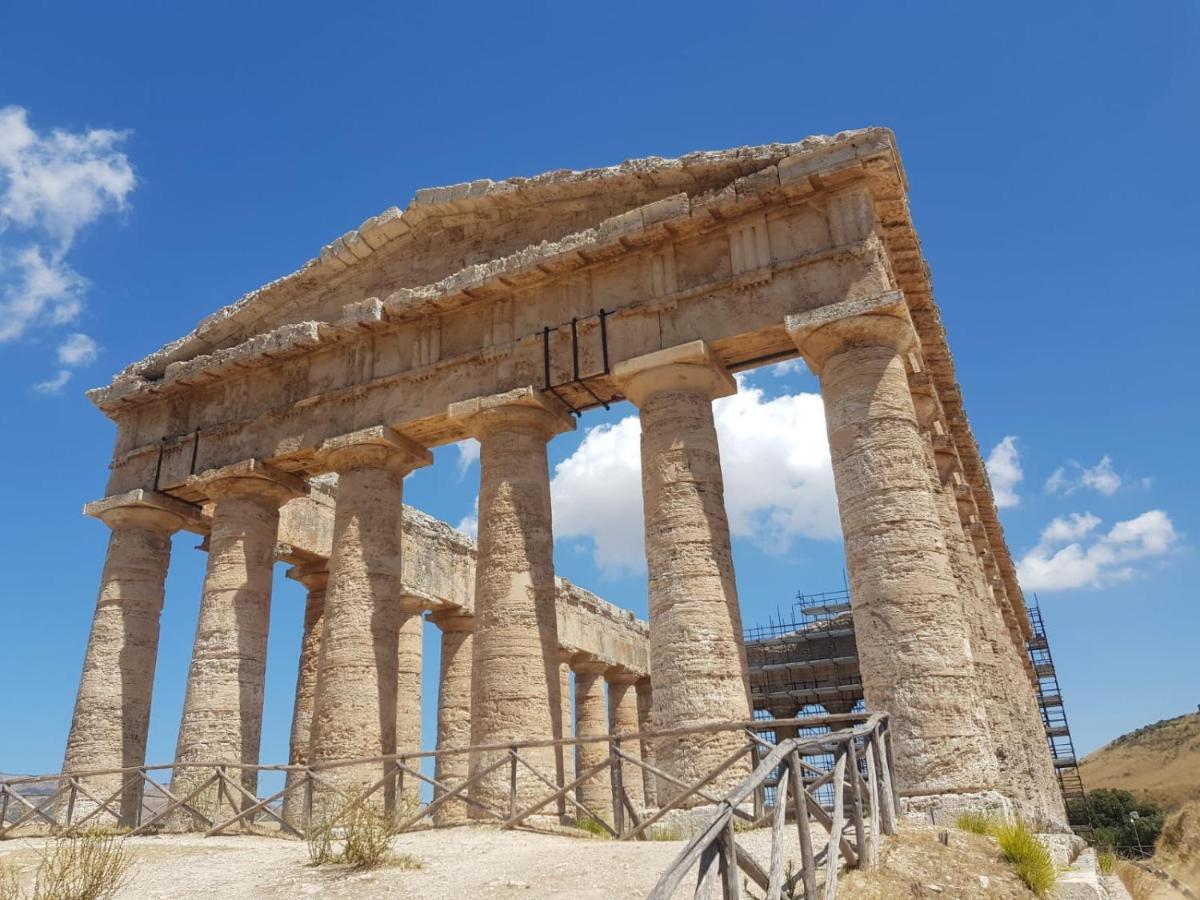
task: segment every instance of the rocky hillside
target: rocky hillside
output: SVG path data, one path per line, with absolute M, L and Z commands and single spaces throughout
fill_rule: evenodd
M 1192 713 L 1145 726 L 1122 736 L 1087 756 L 1082 762 L 1081 773 L 1086 789 L 1107 788 L 1123 789 L 1156 802 L 1169 811 L 1176 809 L 1191 800 L 1200 800 L 1200 713 Z

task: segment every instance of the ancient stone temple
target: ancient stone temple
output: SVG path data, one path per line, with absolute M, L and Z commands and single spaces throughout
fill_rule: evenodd
M 1018 660 L 1026 621 L 1020 591 L 960 392 L 907 202 L 907 185 L 892 133 L 871 129 L 791 143 L 628 162 L 617 167 L 430 189 L 345 233 L 297 271 L 246 295 L 89 395 L 119 429 L 104 497 L 86 508 L 112 530 L 65 766 L 68 771 L 142 764 L 171 533 L 183 528 L 205 534 L 208 562 L 177 752 L 179 762 L 257 762 L 273 563 L 284 558 L 308 593 L 291 756 L 314 763 L 377 757 L 419 747 L 419 632 L 426 620 L 442 630 L 438 743 L 484 747 L 570 734 L 569 668 L 574 670 L 574 731 L 676 730 L 750 718 L 747 668 L 712 402 L 737 391 L 734 373 L 799 355 L 820 378 L 845 543 L 865 698 L 894 721 L 897 779 L 908 797 L 1019 793 L 1001 760 L 1017 745 L 1029 766 L 1050 766 L 1026 702 L 1033 688 Z M 628 399 L 640 413 L 649 605 L 648 630 L 555 577 L 547 447 L 585 409 Z M 481 442 L 479 546 L 454 550 L 456 536 L 403 505 L 404 477 L 431 462 L 430 448 L 473 437 Z M 676 783 L 692 781 L 726 755 L 722 740 L 680 735 L 642 747 Z M 577 760 L 549 748 L 531 756 L 530 792 L 590 763 L 583 745 Z M 376 762 L 335 770 L 348 789 L 377 779 Z M 504 770 L 472 787 L 481 804 L 509 789 Z M 636 800 L 660 803 L 673 782 L 646 778 Z M 1054 797 L 1025 795 L 1049 818 L 1063 818 Z M 492 755 L 480 750 L 468 764 L 484 772 Z M 175 770 L 182 791 L 193 769 Z

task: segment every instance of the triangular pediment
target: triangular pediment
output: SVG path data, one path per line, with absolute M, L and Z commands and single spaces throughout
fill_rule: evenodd
M 653 157 L 628 161 L 616 166 L 582 171 L 562 170 L 496 182 L 487 179 L 418 191 L 403 211 L 393 206 L 323 247 L 320 254 L 293 273 L 249 293 L 201 321 L 195 330 L 123 370 L 114 381 L 161 379 L 169 365 L 234 347 L 286 326 L 306 322 L 336 322 L 347 304 L 436 283 L 459 271 L 509 257 L 527 247 L 538 247 L 584 231 L 633 210 L 680 195 L 697 197 L 716 192 L 742 178 L 801 153 L 823 154 L 885 132 L 881 129 L 867 129 L 795 142 L 692 153 L 677 159 Z

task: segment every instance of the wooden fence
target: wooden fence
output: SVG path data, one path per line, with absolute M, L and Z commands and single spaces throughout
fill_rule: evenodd
M 712 897 L 719 883 L 723 900 L 740 898 L 740 872 L 764 891 L 766 900 L 795 896 L 800 885 L 807 900 L 818 897 L 818 868 L 824 864 L 823 895 L 826 900 L 835 898 L 840 860 L 852 867 L 868 868 L 878 861 L 880 834 L 895 835 L 899 799 L 892 776 L 892 754 L 886 714 L 875 714 L 859 725 L 817 737 L 787 739 L 769 748 L 750 776 L 721 800 L 711 822 L 684 847 L 649 895 L 649 900 L 670 900 L 692 869 L 698 869 L 695 897 Z M 735 822 L 738 812 L 778 770 L 774 809 L 768 813 L 771 823 L 771 854 L 767 872 L 737 844 Z M 801 857 L 799 869 L 785 874 L 784 868 L 787 812 L 792 808 Z M 811 816 L 829 833 L 825 849 L 815 854 L 809 824 Z M 824 785 L 832 786 L 832 813 L 824 809 L 813 794 Z M 828 754 L 835 760 L 831 770 L 821 770 L 804 759 L 815 754 Z
M 416 782 L 432 786 L 434 799 L 397 815 L 396 830 L 432 827 L 432 816 L 446 803 L 465 802 L 474 817 L 507 829 L 536 827 L 530 818 L 568 808 L 620 840 L 647 840 L 653 827 L 673 810 L 708 804 L 719 810 L 712 822 L 686 847 L 651 895 L 656 900 L 670 896 L 691 867 L 699 863 L 702 886 L 720 872 L 726 897 L 736 897 L 738 868 L 774 898 L 801 881 L 809 897 L 815 897 L 816 869 L 825 862 L 826 850 L 814 855 L 807 825 L 810 815 L 828 831 L 838 855 L 852 865 L 869 864 L 877 856 L 879 832 L 893 833 L 896 807 L 886 714 L 745 721 L 704 727 L 443 749 L 403 755 L 344 760 L 318 766 L 252 765 L 222 763 L 165 765 L 85 771 L 0 781 L 0 838 L 84 830 L 95 825 L 121 825 L 131 836 L 161 831 L 171 818 L 190 821 L 189 830 L 215 835 L 266 826 L 274 833 L 313 838 L 365 803 L 404 796 Z M 695 782 L 686 783 L 629 750 L 639 744 L 687 736 L 731 734 L 744 738 L 739 747 Z M 582 744 L 607 743 L 608 758 L 587 768 L 566 784 L 555 783 L 528 761 L 529 750 L 557 747 L 572 753 Z M 338 768 L 378 764 L 383 775 L 355 795 L 341 799 L 337 812 L 318 821 L 313 800 L 323 789 L 336 790 Z M 420 772 L 421 760 L 484 753 L 492 760 L 458 783 L 447 783 Z M 771 869 L 766 873 L 733 840 L 735 819 L 752 827 L 773 826 Z M 635 808 L 624 785 L 644 772 L 676 789 L 673 798 L 655 809 Z M 799 828 L 802 865 L 789 885 L 782 882 L 782 834 L 789 807 Z M 473 785 L 507 767 L 510 788 L 506 804 L 489 806 L 472 795 Z M 578 797 L 578 787 L 607 773 L 612 793 L 612 813 L 587 807 Z M 285 773 L 288 783 L 270 796 L 258 797 L 242 784 L 245 771 Z M 739 764 L 753 773 L 724 798 L 713 793 L 712 783 Z M 172 774 L 181 768 L 202 769 L 206 774 L 178 796 L 168 786 Z M 546 791 L 519 806 L 518 774 L 528 772 Z M 837 730 L 773 743 L 760 736 L 778 729 Z M 834 895 L 837 863 L 826 868 L 826 898 Z M 836 760 L 828 772 L 805 759 L 827 754 Z M 117 780 L 121 783 L 116 791 L 98 792 L 93 788 L 98 779 Z M 817 791 L 832 787 L 832 813 L 817 802 Z M 774 788 L 775 803 L 768 809 L 768 789 Z M 303 802 L 283 802 L 298 792 Z

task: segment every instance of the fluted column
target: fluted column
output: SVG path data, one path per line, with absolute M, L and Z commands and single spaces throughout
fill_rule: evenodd
M 399 635 L 404 616 L 401 601 L 401 526 L 403 478 L 414 469 L 432 461 L 428 451 L 391 428 L 376 427 L 330 439 L 321 446 L 321 459 L 338 477 L 330 571 L 312 731 L 311 758 L 316 765 L 342 759 L 380 756 L 395 753 L 397 744 L 396 717 Z M 330 769 L 324 777 L 344 793 L 364 790 L 384 776 L 383 763 L 368 763 Z M 325 790 L 320 800 L 323 816 L 338 799 Z M 395 799 L 385 792 L 377 795 L 387 805 Z
M 869 709 L 890 711 L 898 749 L 896 775 L 901 792 L 912 795 L 973 792 L 997 787 L 997 765 L 990 747 L 974 675 L 970 637 L 926 467 L 926 460 L 902 357 L 916 340 L 904 309 L 893 305 L 864 312 L 861 304 L 846 303 L 844 309 L 827 308 L 788 318 L 787 325 L 810 368 L 820 377 L 845 549 L 864 692 Z
M 437 724 L 437 749 L 464 748 L 471 744 L 471 676 L 474 617 L 459 610 L 432 612 L 428 619 L 441 630 L 441 653 Z M 437 757 L 435 768 L 435 779 L 453 789 L 469 778 L 469 756 L 464 753 Z M 440 826 L 463 823 L 469 820 L 467 802 L 456 798 L 437 808 L 433 814 L 434 824 Z M 434 796 L 441 796 L 443 791 L 437 789 Z
M 712 400 L 735 393 L 735 382 L 701 341 L 621 363 L 613 372 L 628 398 L 640 409 L 641 456 L 649 598 L 649 635 L 656 726 L 664 730 L 750 719 L 748 678 Z M 654 750 L 660 767 L 686 783 L 707 774 L 742 744 L 744 737 L 735 731 L 662 740 Z M 743 778 L 747 771 L 740 764 L 729 769 L 712 784 L 712 793 L 722 794 Z M 679 793 L 676 787 L 660 783 L 660 803 Z M 704 802 L 693 797 L 688 806 Z
M 547 444 L 552 436 L 575 427 L 572 421 L 545 403 L 531 388 L 452 405 L 449 416 L 480 441 L 479 531 L 475 597 L 476 628 L 473 643 L 472 746 L 538 740 L 561 736 L 557 624 Z M 493 810 L 507 810 L 510 802 L 509 774 L 503 767 L 473 785 L 473 798 Z M 523 750 L 522 757 L 551 783 L 561 776 L 554 747 Z M 544 784 L 523 767 L 518 771 L 516 805 L 521 809 L 544 792 Z M 472 772 L 493 764 L 503 751 L 481 753 L 472 763 Z
M 396 706 L 396 752 L 400 754 L 421 752 L 423 633 L 425 601 L 414 597 L 402 597 L 400 603 L 402 616 L 398 633 Z M 420 801 L 420 780 L 406 774 L 404 784 L 404 801 L 410 805 L 417 805 Z M 409 762 L 413 768 L 418 768 L 419 759 Z
M 604 675 L 608 665 L 583 658 L 572 663 L 575 679 L 575 733 L 578 738 L 603 736 L 609 734 L 609 727 Z M 610 771 L 606 766 L 577 787 L 577 800 L 594 815 L 612 824 L 613 812 Z M 580 776 L 591 767 L 609 760 L 609 745 L 604 740 L 579 744 L 577 762 Z
M 560 722 L 561 735 L 563 739 L 574 738 L 574 723 L 572 714 L 570 652 L 560 650 L 559 657 Z M 561 779 L 560 784 L 565 785 L 574 781 L 576 769 L 576 754 L 574 746 L 564 746 L 560 748 Z M 559 804 L 560 816 L 574 816 L 575 808 L 564 799 Z
M 639 731 L 644 732 L 654 730 L 652 681 L 649 677 L 641 677 L 636 684 L 636 694 Z M 647 808 L 658 807 L 658 777 L 648 770 L 642 770 L 644 800 Z M 652 765 L 656 765 L 653 743 L 650 739 L 643 739 L 640 743 L 641 759 Z
M 636 685 L 640 677 L 635 674 L 611 669 L 605 674 L 608 686 L 611 733 L 615 735 L 636 734 L 639 729 L 639 723 Z M 622 784 L 632 806 L 640 813 L 646 806 L 643 784 L 643 769 L 634 763 L 623 761 L 620 770 Z M 625 754 L 640 760 L 640 740 L 621 741 L 621 749 Z
M 253 460 L 194 476 L 190 484 L 215 502 L 208 544 L 208 560 L 176 752 L 176 764 L 258 764 L 259 758 L 272 578 L 280 505 L 307 492 L 304 482 Z M 171 784 L 173 794 L 181 800 L 212 773 L 204 768 L 176 767 Z M 211 811 L 219 802 L 215 785 L 191 804 L 202 811 Z M 171 818 L 171 827 L 192 828 L 202 824 L 184 810 Z M 252 796 L 257 790 L 257 772 L 241 769 L 240 782 Z M 243 809 L 251 803 L 243 796 L 236 801 Z
M 172 533 L 185 526 L 185 504 L 149 491 L 137 491 L 89 504 L 83 512 L 104 521 L 111 531 L 63 764 L 63 772 L 143 766 L 144 762 L 165 580 L 169 564 Z M 121 794 L 106 805 L 114 814 L 102 812 L 92 820 L 98 824 L 134 823 L 142 801 L 142 780 L 123 786 L 125 778 L 117 774 L 81 778 L 84 788 L 102 804 L 120 790 Z M 76 819 L 87 815 L 97 804 L 81 796 L 75 800 Z
M 289 765 L 308 765 L 313 711 L 328 578 L 328 562 L 321 561 L 303 566 L 293 566 L 287 576 L 302 584 L 307 590 L 302 630 L 289 753 Z M 291 790 L 284 798 L 284 816 L 290 823 L 297 824 L 306 822 L 308 789 L 299 786 L 304 776 L 289 772 L 285 784 Z

